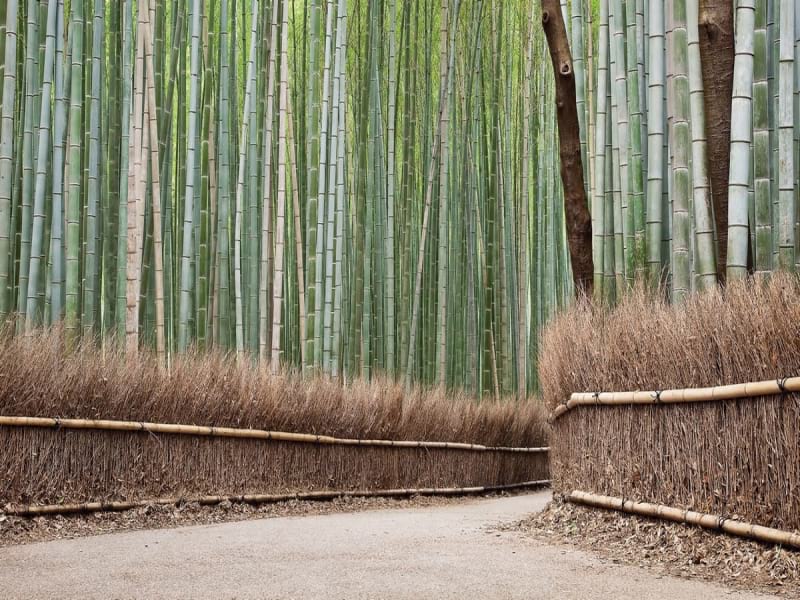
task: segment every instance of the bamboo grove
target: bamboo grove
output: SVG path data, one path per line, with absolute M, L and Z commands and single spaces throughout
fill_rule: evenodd
M 664 282 L 672 300 L 679 303 L 690 293 L 712 287 L 727 277 L 736 279 L 752 272 L 765 274 L 778 269 L 794 271 L 800 263 L 800 221 L 798 211 L 798 179 L 800 175 L 800 13 L 794 0 L 739 0 L 733 4 L 715 0 L 675 0 L 663 3 L 602 0 L 585 17 L 573 3 L 572 41 L 576 59 L 575 71 L 586 87 L 578 86 L 578 103 L 587 126 L 580 140 L 585 143 L 584 164 L 591 187 L 595 295 L 613 301 L 638 278 Z M 726 72 L 713 70 L 726 50 L 715 49 L 704 55 L 702 27 L 720 17 L 722 30 L 728 13 L 736 39 L 731 41 L 732 88 L 725 89 Z M 706 115 L 709 103 L 717 100 L 730 111 L 730 116 Z M 587 19 L 597 23 L 587 49 L 581 36 Z M 586 75 L 577 62 L 586 60 Z
M 0 311 L 18 332 L 62 321 L 66 337 L 95 336 L 103 343 L 156 351 L 165 360 L 188 349 L 218 349 L 271 366 L 323 373 L 347 380 L 384 373 L 394 378 L 494 395 L 525 394 L 536 387 L 537 332 L 574 294 L 566 237 L 552 73 L 536 2 L 488 0 L 4 0 L 0 10 Z M 722 186 L 713 176 L 718 147 L 705 111 L 698 1 L 562 0 L 575 76 L 584 176 L 592 217 L 595 294 L 612 302 L 638 279 L 665 283 L 675 301 L 715 284 L 722 276 L 794 268 L 800 263 L 797 184 L 800 164 L 800 14 L 792 0 L 737 0 L 736 53 L 731 102 L 730 178 Z M 711 200 L 725 189 L 725 212 Z
M 348 378 L 384 373 L 407 381 L 446 385 L 494 395 L 531 389 L 536 335 L 541 323 L 572 294 L 560 201 L 552 96 L 543 37 L 535 14 L 525 2 L 353 0 L 264 1 L 138 0 L 10 0 L 4 4 L 2 124 L 0 162 L 0 312 L 12 316 L 18 330 L 63 321 L 67 338 L 90 335 L 133 351 L 146 346 L 167 357 L 190 348 L 216 348 L 267 362 L 274 370 L 286 366 Z

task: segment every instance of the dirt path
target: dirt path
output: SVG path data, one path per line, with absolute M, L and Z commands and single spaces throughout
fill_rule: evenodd
M 428 598 L 623 599 L 770 598 L 731 590 L 706 583 L 659 576 L 641 569 L 605 563 L 586 553 L 531 541 L 514 532 L 491 532 L 493 525 L 515 521 L 543 508 L 550 496 L 546 491 L 527 495 L 468 501 L 447 506 L 258 520 L 166 530 L 142 531 L 0 548 L 0 598 L 119 598 L 333 598 L 337 599 L 374 598 Z

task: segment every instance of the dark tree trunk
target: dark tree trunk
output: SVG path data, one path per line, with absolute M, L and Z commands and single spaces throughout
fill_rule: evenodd
M 728 223 L 728 185 L 730 154 L 731 111 L 735 49 L 734 44 L 734 13 L 732 0 L 700 0 L 699 19 L 700 48 L 704 91 L 704 99 L 708 148 L 709 174 L 718 242 L 717 274 L 720 281 L 724 280 L 726 267 Z
M 579 125 L 576 100 L 575 80 L 568 38 L 559 2 L 555 0 L 542 0 L 542 24 L 546 36 L 555 76 L 556 103 L 561 165 L 560 173 L 563 184 L 567 235 L 574 280 L 577 294 L 583 291 L 591 297 L 593 284 L 593 271 L 591 217 L 588 208 L 584 184 Z

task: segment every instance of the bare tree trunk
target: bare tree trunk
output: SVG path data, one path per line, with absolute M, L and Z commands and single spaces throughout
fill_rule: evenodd
M 717 234 L 718 257 L 717 264 L 718 280 L 724 281 L 727 258 L 728 213 L 728 189 L 730 150 L 731 112 L 734 60 L 734 22 L 733 3 L 729 0 L 700 0 L 699 11 L 700 52 L 704 89 L 704 96 L 708 149 L 708 168 Z
M 591 218 L 588 208 L 583 176 L 579 125 L 576 101 L 575 77 L 565 24 L 558 0 L 542 0 L 542 24 L 546 36 L 555 75 L 556 108 L 559 136 L 561 166 L 560 171 L 564 192 L 566 227 L 576 293 L 584 292 L 591 297 L 593 282 L 593 272 Z

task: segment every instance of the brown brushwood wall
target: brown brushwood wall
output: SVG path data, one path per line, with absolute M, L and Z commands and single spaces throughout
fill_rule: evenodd
M 788 530 L 800 529 L 800 395 L 790 395 L 698 403 L 627 406 L 579 406 L 553 421 L 550 456 L 554 493 L 559 494 L 576 490 L 686 508 Z M 796 277 L 778 276 L 767 282 L 747 281 L 730 285 L 727 289 L 697 296 L 682 307 L 673 307 L 642 291 L 634 292 L 615 309 L 599 308 L 583 302 L 558 318 L 544 334 L 540 375 L 546 403 L 551 410 L 575 392 L 654 390 L 701 387 L 781 378 L 800 374 L 800 286 Z
M 184 355 L 174 359 L 168 374 L 151 356 L 127 357 L 110 347 L 102 351 L 90 340 L 69 351 L 61 331 L 50 330 L 14 337 L 0 331 L 0 416 L 122 420 L 292 432 L 345 438 L 461 442 L 497 447 L 541 447 L 547 445 L 546 412 L 540 402 L 481 401 L 440 390 L 406 389 L 387 379 L 342 384 L 324 377 L 305 377 L 292 373 L 271 374 L 268 370 L 218 354 Z M 548 479 L 547 453 L 482 452 L 454 449 L 349 446 L 170 434 L 0 426 L 0 510 L 7 504 L 52 504 L 144 500 L 159 498 L 293 493 L 297 492 L 489 486 Z
M 3 505 L 55 504 L 121 500 L 146 500 L 164 497 L 194 498 L 210 495 L 276 494 L 325 490 L 335 491 L 410 488 L 491 486 L 546 479 L 548 472 L 547 453 L 480 452 L 448 449 L 348 446 L 186 435 L 88 430 L 49 429 L 34 427 L 0 427 L 0 447 L 5 451 L 0 467 L 0 511 Z

